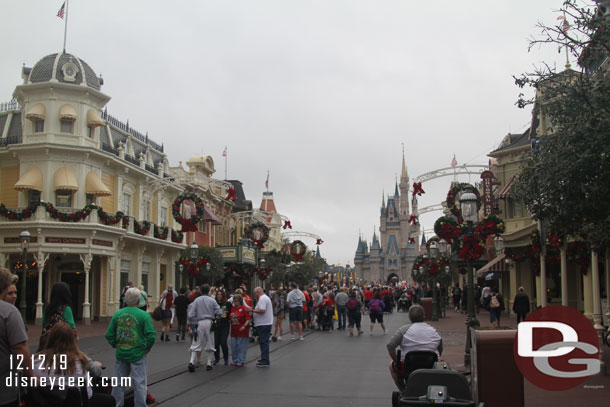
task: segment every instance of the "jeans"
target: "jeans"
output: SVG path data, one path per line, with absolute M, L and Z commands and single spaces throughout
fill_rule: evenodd
M 516 313 L 517 315 L 517 322 L 520 323 L 523 319 L 524 321 L 527 315 L 527 312 L 523 312 L 525 313 Z
M 248 337 L 231 337 L 232 358 L 233 364 L 244 364 L 245 362 L 248 347 L 249 339 Z
M 261 326 L 256 327 L 258 334 L 259 344 L 261 352 L 261 364 L 270 364 L 269 355 L 269 342 L 271 331 L 272 325 L 265 325 Z
M 147 380 L 146 357 L 144 357 L 137 362 L 133 363 L 125 362 L 117 360 L 115 363 L 114 377 L 118 378 L 131 376 L 132 380 L 132 385 L 134 392 L 134 407 L 146 407 L 147 385 Z M 124 401 L 124 390 L 122 386 L 112 387 L 111 394 L 116 401 L 116 407 L 123 407 Z
M 219 360 L 220 356 L 220 351 L 222 347 L 223 359 L 228 360 L 229 355 L 227 341 L 230 330 L 230 325 L 228 324 L 225 326 L 217 326 L 214 332 L 214 340 L 216 348 L 214 355 L 216 360 Z
M 187 329 L 187 321 L 186 317 L 182 319 L 182 318 L 179 317 L 178 320 L 178 326 L 177 331 L 176 331 L 179 336 L 180 334 L 182 338 L 184 338 L 186 334 Z
M 344 305 L 337 305 L 338 319 L 338 325 L 339 329 L 344 328 L 346 328 L 346 321 L 347 313 L 346 306 Z

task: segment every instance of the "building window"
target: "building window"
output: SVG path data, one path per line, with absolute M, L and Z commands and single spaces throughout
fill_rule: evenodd
M 149 270 L 150 272 L 150 263 L 146 262 L 142 262 L 142 279 L 141 284 L 144 288 L 144 291 L 148 292 Z
M 91 194 L 86 194 L 86 205 L 96 204 L 95 203 L 95 195 Z
M 521 201 L 513 201 L 513 217 L 522 217 L 522 206 Z
M 163 206 L 161 206 L 160 215 L 160 226 L 167 226 L 168 210 L 168 208 Z
M 34 132 L 38 133 L 44 131 L 44 120 L 40 119 L 36 119 L 34 123 Z
M 40 203 L 41 193 L 40 191 L 35 190 L 31 190 L 30 189 L 28 198 L 29 206 L 33 207 L 38 205 Z
M 132 194 L 124 193 L 123 196 L 123 213 L 128 216 L 131 216 L 131 214 Z
M 126 286 L 129 281 L 129 276 L 131 269 L 131 261 L 129 260 L 121 260 L 120 265 L 120 283 L 121 291 Z
M 56 206 L 58 207 L 62 207 L 71 208 L 72 206 L 72 200 L 73 192 L 68 190 L 57 190 L 56 193 Z
M 94 138 L 94 134 L 95 128 L 94 126 L 88 126 L 87 130 L 87 134 L 89 138 Z
M 60 120 L 60 132 L 62 133 L 66 133 L 73 134 L 74 120 L 70 119 L 65 119 L 65 118 Z
M 143 220 L 151 220 L 152 216 L 152 203 L 150 202 L 146 202 L 144 205 L 144 211 L 143 216 L 144 214 Z

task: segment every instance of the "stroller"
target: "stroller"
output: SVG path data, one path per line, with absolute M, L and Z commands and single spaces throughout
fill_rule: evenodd
M 397 313 L 398 312 L 400 312 L 402 310 L 407 313 L 410 307 L 410 303 L 409 299 L 405 298 L 400 298 L 398 301 Z
M 334 305 L 330 306 L 323 302 L 319 307 L 318 312 L 318 325 L 320 329 L 332 331 L 334 328 L 334 309 L 335 311 Z

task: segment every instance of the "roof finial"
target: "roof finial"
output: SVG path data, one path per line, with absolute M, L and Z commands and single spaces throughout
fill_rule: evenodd
M 402 144 L 402 167 L 401 180 L 403 179 L 407 179 L 408 177 L 408 173 L 407 173 L 405 157 L 404 143 L 400 143 Z
M 383 189 L 382 190 L 382 208 L 385 208 L 385 193 Z

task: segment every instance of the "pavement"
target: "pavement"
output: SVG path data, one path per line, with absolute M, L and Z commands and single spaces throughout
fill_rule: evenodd
M 157 342 L 147 357 L 149 391 L 157 399 L 157 405 L 203 406 L 247 403 L 250 407 L 274 405 L 309 406 L 323 403 L 327 406 L 390 406 L 394 386 L 387 371 L 389 361 L 385 345 L 390 334 L 408 321 L 407 313 L 395 313 L 384 316 L 389 334 L 384 336 L 378 324 L 372 336 L 368 334 L 368 316 L 363 318 L 364 336 L 349 337 L 347 331 L 317 331 L 305 332 L 305 341 L 289 341 L 290 335 L 284 335 L 284 341 L 271 342 L 271 368 L 255 368 L 260 355 L 257 343 L 250 344 L 245 367 L 217 366 L 211 372 L 199 367 L 194 374 L 187 371 L 189 342 L 175 342 L 175 335 L 170 342 Z M 580 386 L 567 391 L 553 392 L 542 390 L 524 380 L 526 406 L 530 407 L 599 405 L 607 405 L 610 398 L 610 376 L 597 375 L 589 378 Z M 444 341 L 443 359 L 459 370 L 467 370 L 463 365 L 465 336 L 465 315 L 448 309 L 445 318 L 429 323 L 436 327 Z M 114 351 L 103 338 L 108 323 L 95 322 L 87 326 L 78 324 L 81 350 L 106 366 L 105 375 L 112 375 L 114 363 Z M 487 312 L 481 311 L 478 318 L 483 328 L 490 326 Z M 501 325 L 516 328 L 516 319 L 504 317 Z M 33 339 L 29 345 L 37 345 L 36 329 L 30 326 L 28 332 Z M 610 348 L 605 347 L 606 363 L 610 363 Z M 289 324 L 285 321 L 285 333 Z

